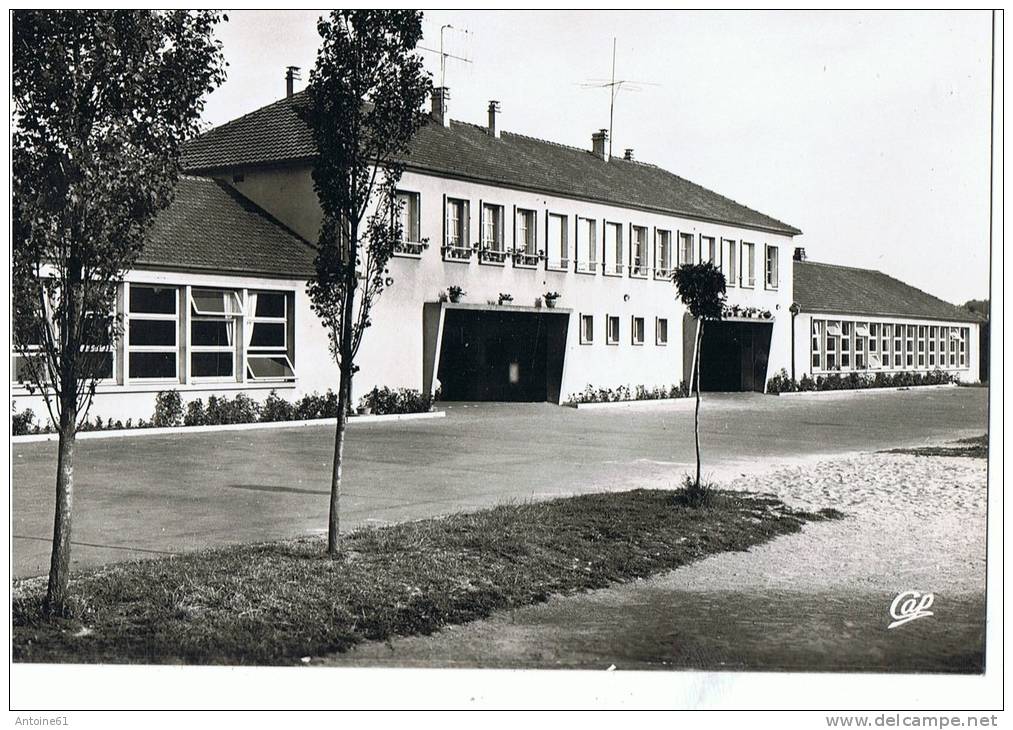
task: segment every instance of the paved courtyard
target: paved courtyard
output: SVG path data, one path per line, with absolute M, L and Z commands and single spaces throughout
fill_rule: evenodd
M 350 426 L 342 508 L 342 530 L 487 506 L 506 501 L 639 486 L 670 486 L 693 467 L 692 409 L 682 408 L 643 408 L 588 412 L 542 404 L 449 404 L 447 419 Z M 73 565 L 80 567 L 133 558 L 154 556 L 228 543 L 262 541 L 324 531 L 333 429 L 320 427 L 82 441 L 78 446 Z M 701 418 L 705 472 L 717 480 L 764 470 L 772 464 L 804 463 L 817 455 L 838 454 L 936 442 L 980 434 L 986 430 L 987 390 L 979 387 L 787 398 L 751 394 L 706 396 Z M 17 444 L 13 450 L 13 557 L 15 577 L 38 575 L 48 570 L 56 461 L 56 443 Z

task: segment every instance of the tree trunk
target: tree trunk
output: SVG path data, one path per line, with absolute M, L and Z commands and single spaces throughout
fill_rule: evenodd
M 59 431 L 58 460 L 53 542 L 48 586 L 44 609 L 49 616 L 61 616 L 66 614 L 69 582 L 74 472 L 74 458 L 76 438 L 76 400 L 73 393 L 61 409 Z
M 339 538 L 340 500 L 344 439 L 347 422 L 347 411 L 349 399 L 350 384 L 346 372 L 346 366 L 340 368 L 338 402 L 330 499 L 328 527 L 328 538 L 327 551 L 329 555 L 334 556 L 338 554 L 340 545 Z
M 695 419 L 694 423 L 695 433 L 696 469 L 696 486 L 700 487 L 701 471 L 700 437 L 699 432 L 699 417 L 701 392 L 700 388 L 701 376 L 700 370 L 702 333 L 703 331 L 703 322 L 701 319 L 698 324 L 695 348 L 695 376 L 696 388 Z

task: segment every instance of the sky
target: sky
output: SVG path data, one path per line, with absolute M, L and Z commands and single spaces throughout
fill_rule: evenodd
M 613 153 L 632 147 L 636 156 L 803 230 L 796 241 L 812 260 L 878 269 L 954 303 L 988 296 L 991 61 L 991 15 L 987 12 L 913 12 L 425 11 L 424 59 L 438 85 L 440 77 L 440 29 L 444 24 L 444 51 L 470 60 L 447 59 L 445 73 L 451 118 L 484 124 L 489 99 L 501 101 L 501 129 L 589 149 L 592 132 L 609 126 L 609 91 L 592 85 L 611 76 L 613 37 L 616 43 L 616 78 L 640 83 L 618 92 L 613 123 Z M 218 31 L 229 66 L 227 81 L 209 97 L 203 119 L 210 127 L 243 115 L 285 95 L 284 67 L 301 66 L 304 86 L 318 46 L 315 22 L 321 11 L 235 11 Z

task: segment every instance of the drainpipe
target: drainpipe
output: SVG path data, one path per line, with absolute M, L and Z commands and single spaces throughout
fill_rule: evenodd
M 801 312 L 801 308 L 797 302 L 793 302 L 789 308 L 791 315 L 791 377 L 794 382 L 796 379 L 796 368 L 795 363 L 796 359 L 795 354 L 795 317 Z

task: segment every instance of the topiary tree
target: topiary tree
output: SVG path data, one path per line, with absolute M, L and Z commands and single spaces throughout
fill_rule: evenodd
M 158 212 L 169 204 L 180 170 L 182 142 L 198 132 L 204 97 L 225 79 L 225 62 L 212 30 L 224 16 L 213 12 L 133 10 L 99 11 L 13 11 L 12 16 L 12 79 L 13 129 L 11 149 L 12 191 L 14 341 L 21 379 L 40 393 L 59 436 L 53 547 L 45 609 L 50 615 L 65 613 L 70 564 L 75 435 L 86 421 L 97 378 L 111 376 L 111 350 L 122 328 L 115 307 L 118 286 L 142 250 L 148 229 Z
M 679 298 L 697 321 L 697 327 L 694 345 L 694 363 L 693 372 L 695 383 L 695 395 L 696 399 L 694 424 L 696 457 L 696 475 L 693 485 L 695 489 L 700 490 L 701 463 L 699 428 L 700 392 L 700 352 L 705 320 L 718 320 L 722 318 L 725 300 L 726 281 L 722 272 L 709 262 L 700 264 L 688 264 L 678 267 L 673 275 Z M 692 379 L 689 388 L 694 388 Z
M 422 107 L 433 86 L 415 49 L 422 37 L 422 13 L 411 10 L 341 10 L 317 21 L 321 44 L 307 89 L 307 104 L 299 111 L 313 135 L 317 150 L 312 176 L 323 215 L 315 264 L 316 274 L 307 287 L 312 305 L 330 334 L 332 351 L 339 368 L 337 417 L 328 526 L 328 554 L 337 555 L 339 546 L 339 511 L 343 450 L 355 358 L 370 318 L 372 306 L 388 284 L 386 266 L 402 236 L 396 188 L 402 175 L 410 141 L 427 119 Z

